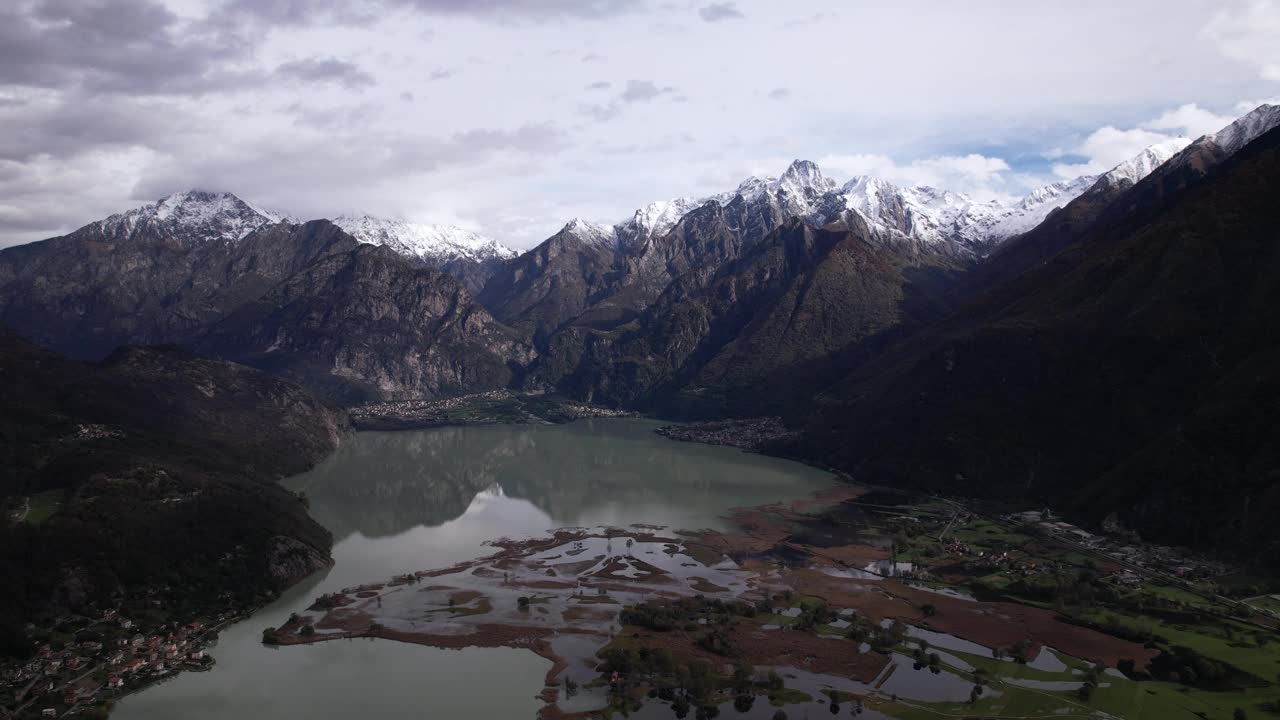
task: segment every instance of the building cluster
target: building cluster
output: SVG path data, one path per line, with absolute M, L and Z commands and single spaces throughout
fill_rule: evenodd
M 206 626 L 199 621 L 145 633 L 136 631 L 133 621 L 109 609 L 101 618 L 86 627 L 97 640 L 41 645 L 30 659 L 22 663 L 0 668 L 0 684 L 10 689 L 17 709 L 22 708 L 41 716 L 61 716 L 59 704 L 67 707 L 96 702 L 124 689 L 129 684 L 166 676 L 182 669 L 204 669 L 212 662 L 203 649 Z M 0 707 L 0 716 L 7 716 L 7 711 Z
M 512 392 L 505 390 L 492 390 L 486 392 L 448 398 L 428 400 L 423 399 L 376 403 L 355 407 L 348 410 L 350 417 L 356 422 L 392 418 L 403 421 L 441 421 L 447 418 L 450 412 L 472 405 L 478 401 L 493 400 L 504 400 L 512 397 Z
M 1095 534 L 1056 518 L 1048 509 L 1038 511 L 1033 510 L 1009 514 L 1006 519 L 1019 524 L 1035 526 L 1056 538 L 1087 547 L 1125 564 L 1162 573 L 1189 581 L 1208 580 L 1229 572 L 1230 568 L 1222 563 L 1194 556 L 1177 548 L 1143 543 L 1133 532 L 1121 530 L 1117 522 L 1109 521 L 1108 533 L 1104 535 Z M 1123 584 L 1136 585 L 1137 573 L 1129 572 L 1116 577 Z

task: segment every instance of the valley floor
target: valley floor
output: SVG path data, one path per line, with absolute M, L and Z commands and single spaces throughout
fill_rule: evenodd
M 264 642 L 285 645 L 367 636 L 440 647 L 523 647 L 554 661 L 546 678 L 544 718 L 609 716 L 621 712 L 636 717 L 726 716 L 771 718 L 778 708 L 799 718 L 813 702 L 870 717 L 927 718 L 976 716 L 1010 718 L 1085 717 L 1166 718 L 1188 713 L 1215 718 L 1277 709 L 1280 650 L 1274 617 L 1185 582 L 1092 552 L 1030 525 L 984 516 L 959 503 L 843 484 L 804 501 L 733 510 L 736 532 L 691 532 L 650 526 L 571 528 L 527 541 L 494 540 L 498 552 L 483 558 L 318 597 L 308 612 L 264 633 Z

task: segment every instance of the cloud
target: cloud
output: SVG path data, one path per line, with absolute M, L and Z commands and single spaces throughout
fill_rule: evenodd
M 806 17 L 791 19 L 784 22 L 780 25 L 780 29 L 789 30 L 817 24 L 835 17 L 824 12 L 818 12 Z
M 246 39 L 224 33 L 218 38 L 199 33 L 160 3 L 149 0 L 46 0 L 37 3 L 8 4 L 0 12 L 0 83 L 32 88 L 90 88 L 96 92 L 191 95 L 261 84 L 263 73 L 236 67 L 248 58 L 252 48 Z
M 707 22 L 718 22 L 745 18 L 744 14 L 738 10 L 735 3 L 729 2 L 715 3 L 706 5 L 700 8 L 698 12 L 702 19 Z
M 1195 138 L 1204 135 L 1214 133 L 1234 121 L 1235 116 L 1221 115 L 1204 109 L 1193 103 L 1189 103 L 1165 112 L 1155 119 L 1142 123 L 1140 127 L 1150 130 L 1173 131 L 1178 134 Z
M 665 95 L 675 94 L 675 88 L 668 86 L 660 87 L 651 80 L 630 80 L 619 98 L 623 103 L 646 102 Z
M 628 81 L 624 89 L 614 99 L 604 104 L 592 104 L 581 107 L 582 112 L 598 122 L 606 122 L 621 116 L 628 105 L 647 103 L 663 97 L 668 97 L 674 102 L 682 102 L 688 99 L 678 93 L 677 89 L 671 86 L 660 86 L 653 81 L 632 79 Z M 608 88 L 610 83 L 595 83 L 587 89 Z
M 855 11 L 755 0 L 387 0 L 3 0 L 0 7 L 0 243 L 85 222 L 193 183 L 216 186 L 306 217 L 345 209 L 469 219 L 500 239 L 533 243 L 556 231 L 567 217 L 620 218 L 655 198 L 716 193 L 735 186 L 755 165 L 777 172 L 794 157 L 866 156 L 894 180 L 994 193 L 1019 191 L 1028 175 L 1107 161 L 1109 143 L 1089 136 L 1100 127 L 1167 135 L 1199 131 L 1242 98 L 1272 98 L 1280 88 L 1261 71 L 1274 60 L 1260 13 L 1280 3 L 1158 1 L 1037 6 L 1034 13 L 1011 12 L 1006 1 L 974 5 L 870 3 Z M 704 23 L 697 11 L 724 4 L 746 17 Z M 848 59 L 851 46 L 863 57 L 894 57 L 894 72 Z M 280 65 L 328 58 L 354 67 L 286 67 Z M 1006 161 L 1013 169 L 953 159 L 971 156 Z M 795 52 L 745 52 L 770 45 L 803 49 Z M 907 47 L 932 47 L 933 53 L 901 53 Z
M 1069 178 L 1104 172 L 1138 154 L 1147 147 L 1176 140 L 1178 136 L 1139 128 L 1124 130 L 1111 126 L 1105 126 L 1093 132 L 1081 143 L 1067 154 L 1085 157 L 1085 162 L 1073 163 L 1060 163 L 1053 166 L 1054 173 L 1060 177 Z
M 573 138 L 562 127 L 541 122 L 509 128 L 478 128 L 441 138 L 417 134 L 370 134 L 361 124 L 269 133 L 233 147 L 200 146 L 183 148 L 178 152 L 157 154 L 146 164 L 130 194 L 137 199 L 152 199 L 190 187 L 227 189 L 266 206 L 279 207 L 304 217 L 328 217 L 352 198 L 385 203 L 388 194 L 445 170 L 461 166 L 483 167 L 485 163 L 527 157 L 549 157 L 573 147 Z M 305 195 L 294 192 L 297 188 L 306 188 Z
M 311 107 L 301 102 L 283 108 L 284 112 L 294 117 L 296 124 L 315 128 L 332 130 L 342 128 L 352 128 L 367 127 L 376 121 L 382 113 L 381 107 L 371 103 L 367 103 L 352 107 Z
M 1257 100 L 1246 100 L 1238 102 L 1233 109 L 1237 116 L 1243 115 L 1248 113 L 1262 105 L 1280 105 L 1280 96 Z
M 1242 6 L 1237 6 L 1223 10 L 1214 15 L 1204 29 L 1204 35 L 1217 45 L 1219 51 L 1228 57 L 1256 68 L 1261 77 L 1272 82 L 1280 82 L 1280 3 L 1275 0 L 1254 0 Z
M 309 58 L 285 62 L 276 68 L 275 75 L 303 82 L 314 83 L 331 82 L 352 90 L 357 90 L 373 86 L 377 83 L 372 76 L 353 63 L 332 58 Z
M 1057 160 L 1073 157 L 1080 161 L 1055 163 L 1052 167 L 1054 174 L 1065 179 L 1104 172 L 1133 157 L 1152 145 L 1180 142 L 1217 132 L 1234 121 L 1235 116 L 1216 113 L 1193 103 L 1187 103 L 1163 112 L 1159 116 L 1139 123 L 1135 128 L 1123 129 L 1108 125 L 1091 132 L 1084 140 L 1072 147 L 1064 148 L 1058 147 L 1041 153 L 1046 159 Z M 1260 103 L 1239 103 L 1234 109 L 1242 114 Z
M 562 18 L 598 20 L 638 11 L 646 4 L 641 0 L 368 0 L 352 3 L 341 0 L 233 0 L 225 5 L 222 16 L 232 18 L 253 18 L 275 24 L 296 25 L 309 25 L 327 22 L 335 22 L 346 25 L 372 23 L 381 14 L 393 9 L 407 9 L 429 15 L 469 17 L 503 23 L 518 21 L 549 21 Z
M 94 95 L 74 93 L 66 95 L 43 94 L 23 104 L 0 108 L 0 125 L 7 130 L 0 134 L 0 160 L 27 162 L 39 157 L 74 161 L 84 154 L 97 150 L 119 150 L 137 147 L 178 147 L 205 126 L 200 118 L 187 113 L 183 107 L 170 100 L 150 98 L 134 99 L 113 95 Z
M 1021 189 L 1011 185 L 1010 167 L 1004 159 L 973 153 L 962 155 L 945 155 L 921 158 L 903 164 L 884 154 L 829 155 L 821 158 L 816 163 L 833 176 L 845 178 L 862 175 L 871 175 L 902 185 L 920 185 L 967 192 L 982 200 Z
M 427 80 L 431 82 L 447 79 L 453 76 L 453 71 L 446 69 L 437 69 L 431 71 L 427 76 Z

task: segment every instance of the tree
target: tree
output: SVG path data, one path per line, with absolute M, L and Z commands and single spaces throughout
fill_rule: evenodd
M 527 610 L 529 606 L 530 602 L 530 598 L 526 596 L 520 596 L 517 600 L 518 605 L 519 609 L 523 610 Z
M 921 609 L 926 617 L 932 617 L 936 615 L 937 609 L 935 605 L 931 604 L 924 604 Z
M 1091 699 L 1095 687 L 1091 684 L 1086 682 L 1081 685 L 1077 692 L 1078 696 L 1083 700 L 1087 702 Z
M 769 689 L 775 691 L 784 689 L 784 683 L 783 679 L 775 670 L 771 669 L 768 674 L 767 681 L 767 685 Z
M 1233 710 L 1233 720 L 1247 720 L 1247 712 L 1242 708 L 1238 707 Z
M 772 717 L 772 720 L 788 720 L 787 714 L 784 710 L 778 709 Z

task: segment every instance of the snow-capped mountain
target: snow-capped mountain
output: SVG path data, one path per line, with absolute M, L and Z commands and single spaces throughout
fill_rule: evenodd
M 1054 208 L 1064 206 L 1103 178 L 1112 183 L 1135 182 L 1177 152 L 1186 141 L 1155 145 L 1103 175 L 1089 175 L 1046 185 L 1014 199 L 979 201 L 964 193 L 924 186 L 901 187 L 884 179 L 860 175 L 841 185 L 824 175 L 814 162 L 796 159 L 779 177 L 749 177 L 733 190 L 698 199 L 684 198 L 655 202 L 636 210 L 632 217 L 610 227 L 576 220 L 564 228 L 585 241 L 614 244 L 623 248 L 638 248 L 646 239 L 668 233 L 683 217 L 709 201 L 725 206 L 739 199 L 762 212 L 801 219 L 816 227 L 840 220 L 843 213 L 854 212 L 887 237 L 927 243 L 951 243 L 959 252 L 982 256 L 1003 240 L 1036 227 Z
M 593 245 L 614 246 L 618 241 L 618 226 L 608 226 L 588 221 L 575 217 L 562 228 L 560 233 L 571 235 L 585 243 Z
M 1227 155 L 1231 155 L 1264 133 L 1280 125 L 1280 105 L 1272 105 L 1264 104 L 1234 121 L 1226 127 L 1209 137 Z
M 1124 183 L 1135 184 L 1187 147 L 1191 142 L 1190 138 L 1178 137 L 1146 148 L 1137 155 L 1119 164 L 1099 177 L 1099 181 L 1112 186 Z
M 414 223 L 380 218 L 365 214 L 338 216 L 331 221 L 359 241 L 367 244 L 384 245 L 402 255 L 418 259 L 433 266 L 439 266 L 457 260 L 480 262 L 499 261 L 515 257 L 517 253 L 491 238 L 456 226 Z
M 93 224 L 105 235 L 117 238 L 126 238 L 143 231 L 153 232 L 187 244 L 210 242 L 236 242 L 260 227 L 288 220 L 287 216 L 260 208 L 245 201 L 230 193 L 191 190 L 172 194 L 157 201 L 126 212 L 113 215 Z

